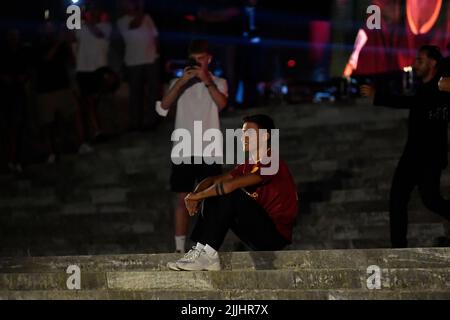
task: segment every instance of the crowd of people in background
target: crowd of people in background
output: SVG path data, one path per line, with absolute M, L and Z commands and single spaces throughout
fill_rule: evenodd
M 10 28 L 6 33 L 1 53 L 0 70 L 0 92 L 4 102 L 0 110 L 0 130 L 2 167 L 17 173 L 23 172 L 23 164 L 31 161 L 25 158 L 30 152 L 24 142 L 25 135 L 35 134 L 41 138 L 46 160 L 50 164 L 55 163 L 62 151 L 58 142 L 62 128 L 71 130 L 77 138 L 78 152 L 83 155 L 94 151 L 93 144 L 106 138 L 102 130 L 101 118 L 98 113 L 98 107 L 102 96 L 116 92 L 124 78 L 129 84 L 128 131 L 154 129 L 158 122 L 154 106 L 160 95 L 160 86 L 158 59 L 158 29 L 150 16 L 145 14 L 140 1 L 126 0 L 123 4 L 123 16 L 114 24 L 109 19 L 106 13 L 93 3 L 83 13 L 81 29 L 70 31 L 60 22 L 48 19 L 43 22 L 37 31 L 33 41 L 24 41 L 19 28 Z M 112 32 L 114 28 L 118 29 L 126 51 L 123 58 L 124 72 L 119 72 L 110 67 L 110 56 Z
M 93 153 L 95 144 L 106 139 L 99 113 L 99 105 L 105 95 L 113 94 L 126 82 L 128 89 L 128 131 L 150 131 L 155 129 L 160 121 L 154 107 L 157 100 L 162 98 L 165 79 L 163 75 L 158 28 L 154 20 L 145 10 L 143 0 L 122 0 L 120 14 L 116 21 L 112 21 L 110 14 L 94 1 L 90 1 L 88 6 L 83 8 L 81 30 L 70 31 L 62 21 L 47 17 L 35 32 L 32 40 L 23 38 L 19 27 L 11 27 L 6 33 L 2 43 L 0 66 L 0 90 L 5 102 L 0 111 L 0 146 L 0 166 L 14 172 L 22 173 L 24 163 L 35 162 L 28 155 L 39 153 L 36 157 L 51 164 L 57 162 L 61 153 L 61 128 L 68 129 L 76 137 L 77 151 L 81 154 Z M 198 27 L 192 35 L 210 32 L 220 35 L 220 29 L 229 31 L 236 37 L 243 37 L 243 29 L 251 32 L 244 35 L 248 40 L 257 32 L 252 9 L 256 8 L 258 0 L 219 2 L 214 4 L 198 4 L 196 18 Z M 223 46 L 215 46 L 214 52 L 223 70 L 223 76 L 229 81 L 230 107 L 239 104 L 235 99 L 239 84 L 245 87 L 242 105 L 255 107 L 257 92 L 257 73 L 254 67 L 258 63 L 254 48 L 226 42 Z M 40 141 L 38 149 L 30 151 L 30 136 L 38 136 Z M 111 59 L 119 55 L 120 67 Z M 236 30 L 231 32 L 226 26 L 230 26 Z M 121 44 L 117 50 L 116 42 Z

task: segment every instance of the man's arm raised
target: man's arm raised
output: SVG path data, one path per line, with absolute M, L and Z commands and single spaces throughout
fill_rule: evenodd
M 182 77 L 178 79 L 168 92 L 163 98 L 161 104 L 161 108 L 165 110 L 169 110 L 172 106 L 174 106 L 181 94 L 183 93 L 185 85 L 193 78 L 196 77 L 197 73 L 195 70 L 189 69 L 185 69 Z
M 414 96 L 404 96 L 394 95 L 387 93 L 379 94 L 375 88 L 375 87 L 368 85 L 362 85 L 360 88 L 361 95 L 364 97 L 373 99 L 374 106 L 383 106 L 391 108 L 400 109 L 409 109 L 417 105 L 418 101 Z

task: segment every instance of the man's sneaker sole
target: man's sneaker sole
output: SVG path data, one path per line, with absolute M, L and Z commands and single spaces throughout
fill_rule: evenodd
M 174 271 L 183 271 L 178 267 L 177 262 L 168 262 L 167 264 L 167 268 Z
M 187 264 L 185 265 L 181 264 L 177 264 L 177 267 L 182 271 L 220 271 L 222 270 L 221 266 L 216 264 L 205 268 L 197 268 L 194 266 L 190 266 Z

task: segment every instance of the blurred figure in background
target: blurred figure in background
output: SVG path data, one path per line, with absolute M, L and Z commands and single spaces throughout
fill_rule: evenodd
M 108 66 L 108 56 L 110 37 L 112 30 L 111 24 L 108 21 L 107 15 L 102 13 L 99 7 L 93 2 L 84 13 L 82 25 L 81 29 L 76 31 L 76 50 L 77 74 L 76 76 L 80 93 L 80 107 L 82 131 L 84 135 L 82 144 L 79 150 L 80 154 L 88 153 L 94 151 L 87 141 L 98 138 L 101 134 L 99 121 L 96 108 L 98 103 L 101 79 L 99 70 Z
M 199 30 L 200 34 L 212 34 L 217 37 L 218 36 L 225 37 L 223 43 L 219 43 L 215 44 L 215 50 L 214 54 L 216 63 L 219 67 L 219 70 L 223 70 L 223 76 L 227 79 L 229 87 L 229 108 L 231 109 L 237 105 L 235 100 L 238 87 L 237 70 L 237 61 L 239 53 L 239 46 L 233 38 L 242 38 L 245 28 L 245 12 L 243 6 L 242 0 L 203 0 L 197 13 Z
M 127 74 L 129 85 L 129 131 L 148 129 L 153 129 L 157 123 L 157 116 L 155 109 L 159 85 L 158 62 L 158 50 L 159 45 L 158 40 L 158 31 L 152 18 L 144 12 L 142 1 L 136 0 L 124 0 L 123 5 L 124 5 L 125 15 L 117 21 L 118 27 L 125 43 L 125 64 L 127 68 Z M 148 105 L 145 104 L 146 95 L 148 100 Z
M 447 94 L 439 90 L 438 83 L 441 76 L 439 65 L 443 59 L 440 49 L 435 46 L 426 45 L 420 48 L 414 64 L 414 69 L 420 81 L 416 94 L 412 96 L 398 96 L 373 87 L 364 85 L 360 88 L 363 96 L 374 98 L 374 105 L 410 110 L 408 140 L 393 178 L 390 196 L 390 218 L 391 240 L 393 248 L 408 248 L 408 206 L 412 192 L 417 186 L 424 205 L 431 211 L 450 221 L 450 202 L 442 197 L 440 181 L 442 172 L 448 165 L 448 129 L 450 102 Z
M 58 29 L 55 23 L 49 21 L 43 26 L 38 50 L 37 83 L 39 122 L 43 129 L 46 142 L 48 149 L 48 157 L 47 161 L 50 165 L 55 162 L 60 153 L 58 149 L 56 141 L 59 121 L 62 120 L 72 128 L 75 121 L 77 107 L 77 103 L 73 92 L 70 87 L 70 81 L 68 67 L 75 64 L 75 58 L 71 50 L 68 34 Z
M 27 103 L 26 94 L 26 85 L 29 78 L 29 60 L 25 49 L 22 45 L 20 31 L 16 29 L 12 29 L 7 31 L 5 47 L 0 54 L 0 94 L 2 98 L 2 102 L 0 106 L 0 134 L 5 150 L 9 169 L 14 172 L 22 173 L 22 145 L 24 132 L 26 124 L 26 107 Z

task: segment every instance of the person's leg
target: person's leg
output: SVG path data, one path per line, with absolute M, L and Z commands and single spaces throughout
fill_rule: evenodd
M 171 191 L 176 193 L 175 202 L 174 220 L 175 234 L 175 246 L 177 252 L 185 252 L 185 242 L 189 224 L 189 216 L 183 199 L 187 196 L 187 194 L 193 190 L 195 181 L 194 170 L 191 165 L 187 164 L 173 165 L 170 180 Z
M 89 109 L 87 99 L 88 94 L 89 96 L 89 74 L 86 72 L 77 73 L 76 77 L 79 89 L 78 106 L 79 106 L 78 115 L 80 132 L 82 132 L 81 136 L 81 145 L 88 142 L 90 138 L 89 113 Z
M 202 210 L 192 234 L 191 239 L 195 242 L 207 245 L 218 251 L 223 243 L 226 235 L 229 230 L 233 230 L 238 237 L 251 248 L 259 251 L 264 250 L 268 251 L 273 250 L 279 250 L 285 247 L 289 242 L 281 236 L 270 218 L 263 208 L 241 190 L 237 190 L 232 193 L 224 196 L 209 198 L 204 201 Z
M 416 185 L 417 178 L 415 177 L 420 173 L 415 171 L 413 164 L 413 160 L 409 160 L 407 157 L 403 156 L 399 163 L 399 164 L 394 175 L 390 195 L 390 229 L 392 248 L 404 248 L 408 246 L 407 240 L 408 220 L 408 207 L 410 196 Z
M 40 122 L 45 142 L 47 149 L 47 154 L 49 158 L 56 153 L 56 145 L 55 134 L 56 128 L 55 124 L 56 114 L 55 104 L 57 99 L 56 93 L 46 93 L 38 96 L 38 106 Z
M 17 172 L 21 173 L 22 169 L 21 165 L 23 161 L 23 148 L 24 136 L 26 128 L 27 121 L 26 120 L 26 107 L 27 109 L 26 100 L 26 91 L 24 87 L 17 88 L 17 89 L 13 102 L 12 119 L 13 117 L 12 125 L 13 123 L 11 134 L 11 159 L 13 164 L 15 164 Z
M 142 122 L 143 107 L 144 101 L 143 99 L 144 95 L 144 81 L 145 81 L 143 69 L 141 66 L 134 66 L 132 67 L 128 67 L 129 91 L 129 128 L 132 130 L 140 129 Z
M 424 168 L 423 173 L 419 181 L 419 191 L 425 206 L 431 211 L 443 217 L 448 220 L 450 220 L 450 201 L 446 200 L 442 197 L 441 192 L 440 183 L 442 170 L 437 166 L 430 165 Z
M 145 115 L 148 116 L 148 125 L 152 128 L 156 126 L 158 121 L 158 116 L 155 109 L 156 103 L 158 97 L 159 83 L 159 67 L 157 62 L 147 65 L 145 69 L 148 89 L 147 88 L 148 96 L 148 108 L 145 109 Z
M 100 119 L 99 118 L 97 109 L 99 102 L 99 98 L 96 94 L 92 94 L 87 97 L 86 101 L 88 109 L 90 127 L 92 128 L 93 134 L 93 139 L 96 139 L 101 133 Z
M 185 248 L 185 244 L 186 236 L 188 231 L 189 219 L 189 215 L 187 210 L 185 204 L 184 200 L 188 193 L 176 193 L 175 217 L 175 239 L 176 251 L 180 252 L 184 252 Z
M 6 140 L 7 132 L 7 127 L 5 114 L 4 110 L 0 107 L 0 172 L 3 168 L 5 164 L 6 166 L 7 162 L 7 153 L 8 155 L 7 146 L 7 138 Z

